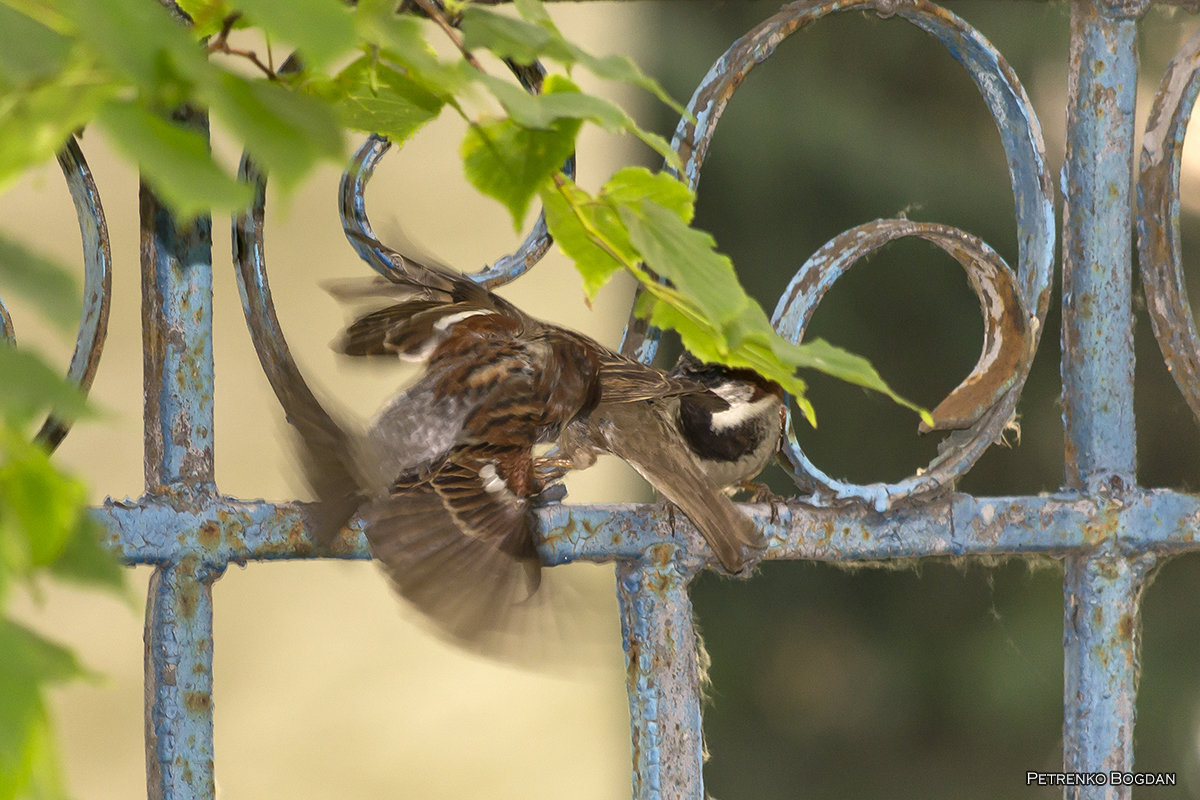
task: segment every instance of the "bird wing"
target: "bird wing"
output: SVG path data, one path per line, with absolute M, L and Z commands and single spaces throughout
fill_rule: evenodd
M 592 413 L 590 423 L 603 439 L 608 451 L 628 462 L 661 494 L 685 513 L 705 539 L 726 570 L 737 574 L 745 567 L 745 550 L 760 551 L 764 546 L 762 536 L 754 524 L 705 473 L 679 436 L 668 423 L 662 403 L 641 402 L 600 407 Z
M 657 398 L 694 394 L 711 402 L 714 412 L 729 408 L 726 402 L 710 392 L 701 384 L 688 378 L 670 375 L 658 369 L 607 350 L 602 350 L 600 358 L 601 404 L 629 403 Z
M 538 584 L 540 565 L 535 556 L 516 558 L 498 543 L 528 539 L 529 522 L 527 512 L 516 516 L 504 508 L 502 515 L 510 524 L 507 534 L 498 534 L 504 526 L 495 523 L 491 529 L 500 539 L 483 538 L 466 534 L 442 491 L 449 491 L 454 478 L 447 476 L 448 482 L 439 489 L 432 484 L 423 484 L 365 506 L 361 513 L 372 554 L 379 561 L 398 593 L 412 604 L 440 630 L 461 643 L 487 646 L 494 635 L 506 632 Z

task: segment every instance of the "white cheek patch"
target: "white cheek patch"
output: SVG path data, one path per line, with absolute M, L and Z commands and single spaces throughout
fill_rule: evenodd
M 745 403 L 749 401 L 753 391 L 752 387 L 744 383 L 732 382 L 722 382 L 709 390 L 715 394 L 732 406 L 737 403 Z
M 776 399 L 771 395 L 766 395 L 752 403 L 723 398 L 732 403 L 729 409 L 719 412 L 713 413 L 711 417 L 713 430 L 721 431 L 736 427 L 754 418 L 766 407 L 774 403 Z

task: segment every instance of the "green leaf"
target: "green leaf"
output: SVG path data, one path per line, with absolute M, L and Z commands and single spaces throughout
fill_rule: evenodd
M 466 178 L 482 192 L 500 201 L 512 215 L 515 229 L 519 230 L 532 197 L 573 152 L 575 138 L 581 123 L 577 120 L 565 119 L 554 122 L 549 130 L 530 130 L 505 119 L 470 126 L 461 148 Z
M 606 184 L 596 198 L 562 176 L 556 179 L 556 185 L 544 188 L 541 193 L 550 232 L 564 252 L 572 258 L 583 277 L 585 292 L 592 299 L 615 273 L 636 264 L 642 258 L 632 244 L 618 213 L 619 206 L 647 199 L 667 208 L 685 220 L 690 220 L 693 208 L 693 195 L 690 189 L 673 177 L 638 167 L 620 169 Z
M 575 58 L 573 51 L 555 30 L 501 13 L 476 5 L 468 5 L 462 16 L 463 45 L 468 50 L 487 49 L 500 58 L 506 58 L 523 65 L 531 65 L 540 57 L 549 57 L 566 64 L 573 63 Z
M 543 3 L 538 0 L 515 0 L 514 5 L 520 15 L 524 18 L 532 22 L 553 27 L 553 22 Z
M 252 154 L 283 189 L 294 187 L 319 160 L 339 161 L 345 156 L 342 130 L 331 107 L 317 99 L 261 80 L 249 80 L 230 74 L 222 74 L 214 84 L 201 87 L 200 94 L 212 110 L 213 114 L 244 142 Z
M 79 584 L 107 590 L 135 605 L 137 600 L 127 581 L 127 572 L 114 553 L 101 543 L 106 530 L 85 513 L 80 516 L 79 521 L 56 560 L 49 565 L 51 575 Z
M 815 369 L 845 381 L 882 393 L 898 404 L 915 411 L 927 425 L 933 425 L 932 417 L 926 409 L 901 397 L 886 383 L 867 359 L 818 339 L 796 345 L 777 336 L 772 342 L 772 349 L 781 359 L 799 366 Z
M 118 86 L 106 82 L 103 76 L 92 78 L 72 71 L 60 81 L 0 95 L 0 190 L 27 169 L 50 160 L 64 144 L 70 134 L 92 118 L 98 108 L 117 91 Z
M 64 67 L 71 47 L 71 41 L 27 16 L 0 3 L 0 83 L 17 86 L 48 79 Z
M 0 445 L 0 553 L 9 571 L 20 576 L 31 568 L 48 566 L 58 559 L 79 527 L 88 493 L 81 483 L 67 476 L 57 469 L 43 448 L 24 439 L 16 430 L 10 428 L 3 431 L 3 441 Z
M 71 652 L 7 618 L 0 617 L 0 652 L 5 655 L 0 661 L 0 798 L 66 798 L 59 773 L 57 754 L 43 697 L 45 684 L 89 676 Z
M 0 660 L 0 677 L 7 681 L 22 681 L 34 684 L 65 681 L 93 676 L 70 650 L 45 638 L 36 632 L 5 617 L 0 617 L 0 651 L 7 656 Z
M 216 71 L 208 62 L 199 44 L 193 40 L 181 20 L 175 20 L 159 2 L 146 3 L 141 0 L 64 0 L 64 6 L 77 24 L 77 34 L 110 69 L 134 82 L 146 93 L 168 107 L 182 102 L 190 82 L 201 80 Z
M 31 353 L 4 345 L 0 345 L 0 407 L 0 415 L 9 420 L 17 427 L 27 423 L 41 412 L 52 408 L 61 415 L 74 418 L 84 415 L 89 411 L 84 397 L 75 386 Z
M 689 227 L 675 212 L 648 200 L 638 200 L 634 204 L 619 206 L 618 211 L 633 244 L 653 271 L 671 282 L 678 290 L 696 303 L 701 313 L 715 326 L 722 327 L 737 316 L 752 302 L 738 281 L 730 260 L 715 250 L 715 242 L 708 233 Z
M 61 3 L 44 0 L 0 0 L 2 4 L 38 22 L 45 27 L 62 35 L 68 35 L 74 32 L 74 25 L 61 7 Z
M 234 13 L 233 5 L 228 0 L 176 0 L 177 5 L 192 19 L 191 30 L 193 36 L 199 38 L 206 37 L 220 32 L 224 24 L 224 20 Z M 246 28 L 249 24 L 244 18 L 240 18 L 233 24 L 232 29 Z
M 445 101 L 394 69 L 373 63 L 371 58 L 363 57 L 352 63 L 337 76 L 335 83 L 343 94 L 337 101 L 342 120 L 345 125 L 359 130 L 387 135 L 395 144 L 401 143 L 440 113 Z
M 0 698 L 0 726 L 11 725 L 12 736 L 2 738 L 14 742 L 13 750 L 4 750 L 4 742 L 0 740 L 0 800 L 9 800 L 13 798 L 29 798 L 39 800 L 65 800 L 69 797 L 64 786 L 59 767 L 59 758 L 52 731 L 49 714 L 39 697 L 36 705 L 21 709 L 20 702 L 28 695 L 15 693 L 6 700 Z M 0 696 L 8 689 L 0 678 Z M 6 706 L 13 707 L 11 713 Z
M 636 63 L 625 56 L 614 54 L 602 57 L 593 56 L 578 48 L 574 48 L 577 61 L 587 68 L 595 76 L 604 79 L 627 83 L 638 87 L 652 94 L 661 102 L 682 116 L 692 117 L 685 107 L 672 98 L 668 92 L 656 81 L 643 73 Z
M 206 138 L 197 131 L 154 115 L 131 103 L 111 103 L 102 110 L 99 117 L 100 126 L 111 136 L 114 146 L 127 158 L 138 163 L 148 183 L 182 218 L 191 218 L 210 209 L 231 210 L 242 207 L 250 200 L 250 189 L 222 171 L 212 159 Z
M 620 133 L 637 126 L 621 109 L 605 99 L 582 93 L 578 87 L 566 77 L 559 75 L 547 76 L 541 94 L 531 94 L 523 88 L 508 81 L 488 75 L 480 75 L 479 79 L 498 100 L 512 119 L 523 127 L 545 130 L 550 128 L 556 120 L 565 118 L 592 121 L 608 130 Z
M 359 37 L 367 44 L 366 51 L 378 58 L 381 63 L 388 63 L 424 89 L 448 102 L 453 102 L 455 97 L 478 78 L 479 73 L 461 58 L 443 64 L 425 37 L 425 32 L 432 23 L 418 19 L 408 14 L 397 14 L 395 4 L 387 0 L 359 0 L 355 10 L 354 20 Z
M 589 298 L 593 298 L 613 275 L 639 259 L 630 242 L 628 236 L 614 208 L 606 200 L 593 198 L 575 184 L 562 178 L 562 185 L 545 187 L 541 193 L 549 231 L 564 253 L 573 259 L 583 278 L 584 288 Z
M 306 66 L 317 69 L 325 67 L 335 58 L 353 49 L 356 44 L 356 36 L 350 13 L 341 0 L 234 0 L 234 4 L 265 31 L 298 49 Z
M 602 194 L 614 204 L 631 205 L 642 200 L 649 201 L 674 213 L 686 224 L 693 220 L 695 195 L 688 186 L 675 177 L 663 172 L 653 172 L 643 167 L 626 167 L 617 171 L 603 187 Z
M 46 317 L 65 330 L 72 328 L 78 322 L 81 308 L 80 289 L 73 275 L 63 266 L 39 254 L 32 252 L 16 241 L 0 233 L 0 287 L 7 287 L 33 304 Z
M 579 63 L 599 78 L 627 83 L 649 92 L 678 114 L 690 116 L 684 107 L 674 100 L 658 82 L 645 75 L 635 63 L 625 56 L 615 55 L 596 57 L 565 39 L 555 25 L 542 4 L 533 0 L 524 0 L 517 8 L 524 19 L 518 19 L 475 5 L 468 5 L 463 15 L 464 46 L 468 49 L 486 48 L 498 56 L 528 65 L 539 57 L 552 59 L 568 67 Z
M 377 49 L 380 60 L 391 60 L 412 79 L 437 94 L 455 94 L 468 82 L 460 68 L 461 58 L 448 65 L 439 61 L 436 53 L 425 38 L 426 22 L 407 14 L 397 15 L 395 4 L 388 0 L 358 0 L 353 18 L 358 35 L 369 46 L 368 50 Z

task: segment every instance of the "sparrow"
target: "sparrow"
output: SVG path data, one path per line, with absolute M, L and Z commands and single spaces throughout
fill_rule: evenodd
M 311 513 L 314 539 L 327 545 L 353 516 L 360 517 L 370 549 L 400 593 L 455 640 L 473 644 L 506 627 L 506 618 L 532 596 L 541 581 L 533 508 L 552 493 L 566 469 L 590 465 L 599 453 L 611 452 L 627 460 L 693 521 L 725 569 L 736 574 L 762 545 L 758 530 L 705 471 L 710 468 L 723 481 L 747 455 L 734 453 L 739 442 L 761 447 L 737 409 L 752 395 L 733 390 L 698 365 L 669 374 L 623 356 L 579 333 L 538 320 L 459 273 L 417 261 L 351 232 L 389 264 L 388 278 L 346 283 L 330 289 L 340 300 L 388 303 L 355 318 L 333 346 L 347 356 L 397 358 L 424 364 L 422 376 L 383 407 L 364 433 L 356 433 L 299 394 L 281 399 L 301 442 L 301 466 L 318 501 Z M 567 455 L 534 458 L 534 446 L 557 442 Z
M 696 403 L 691 396 L 680 396 L 678 426 L 680 434 L 710 480 L 728 492 L 746 490 L 758 495 L 771 494 L 752 481 L 779 452 L 786 421 L 785 395 L 781 386 L 750 369 L 731 368 L 721 364 L 705 363 L 685 351 L 669 374 L 695 381 L 726 402 L 728 409 L 716 410 L 708 403 Z
M 723 567 L 733 574 L 745 569 L 745 551 L 760 551 L 763 546 L 757 527 L 728 498 L 741 489 L 763 491 L 751 482 L 779 451 L 785 417 L 782 387 L 747 369 L 735 369 L 719 364 L 701 362 L 686 351 L 667 377 L 693 382 L 707 391 L 665 394 L 633 402 L 611 402 L 604 393 L 596 408 L 571 420 L 562 433 L 556 464 L 577 469 L 589 467 L 600 453 L 614 454 L 633 466 L 659 493 L 684 512 L 703 535 Z

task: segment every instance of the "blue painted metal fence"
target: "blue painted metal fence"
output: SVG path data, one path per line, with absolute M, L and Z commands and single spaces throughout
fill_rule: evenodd
M 1200 496 L 1136 486 L 1133 399 L 1131 232 L 1136 218 L 1148 309 L 1165 358 L 1190 406 L 1200 414 L 1200 339 L 1186 298 L 1180 264 L 1179 179 L 1182 141 L 1200 85 L 1200 35 L 1190 40 L 1172 62 L 1150 115 L 1138 169 L 1134 157 L 1137 23 L 1147 1 L 1072 0 L 1067 152 L 1064 173 L 1062 402 L 1067 454 L 1064 487 L 1056 494 L 1025 497 L 971 497 L 951 488 L 1011 421 L 1034 351 L 1025 354 L 972 428 L 948 436 L 948 445 L 928 467 L 895 484 L 854 485 L 826 476 L 790 438 L 784 449 L 799 491 L 774 517 L 763 507 L 746 507 L 767 533 L 769 558 L 845 562 L 945 555 L 1050 554 L 1064 561 L 1064 771 L 1131 771 L 1139 655 L 1140 599 L 1148 569 L 1162 556 L 1199 549 Z M 368 559 L 363 538 L 352 531 L 329 551 L 319 551 L 308 538 L 303 504 L 247 502 L 219 494 L 213 471 L 213 384 L 210 221 L 180 227 L 146 189 L 141 196 L 147 494 L 136 504 L 110 501 L 96 511 L 126 563 L 154 565 L 146 623 L 146 729 L 149 796 L 177 800 L 213 797 L 212 590 L 229 562 L 326 557 Z M 1052 181 L 1046 173 L 1040 127 L 1016 75 L 977 30 L 927 0 L 826 1 L 792 3 L 733 44 L 705 78 L 690 102 L 696 123 L 681 122 L 674 141 L 694 186 L 720 113 L 744 77 L 790 34 L 834 12 L 871 11 L 911 23 L 937 38 L 971 75 L 994 117 L 1006 152 L 1014 196 L 1020 259 L 1015 271 L 969 233 L 903 220 L 879 220 L 848 231 L 814 254 L 791 282 L 774 315 L 781 332 L 798 339 L 823 293 L 856 260 L 898 236 L 922 236 L 948 251 L 969 271 L 986 268 L 1010 275 L 1034 343 L 1045 324 L 1056 248 Z M 556 505 L 541 509 L 542 555 L 551 565 L 577 561 L 615 562 L 627 660 L 635 798 L 702 798 L 701 696 L 688 586 L 709 555 L 684 518 L 654 505 Z M 87 309 L 71 374 L 86 387 L 94 373 L 107 319 L 109 258 L 103 214 L 82 154 L 73 142 L 60 157 L 81 221 L 87 255 Z M 264 179 L 247 160 L 242 175 L 260 188 L 254 205 L 234 221 L 234 247 L 246 317 L 271 382 L 294 367 L 271 304 L 262 246 Z M 343 223 L 370 233 L 363 205 L 364 185 L 388 145 L 377 138 L 364 145 L 342 184 Z M 513 279 L 534 263 L 549 244 L 540 221 L 521 249 L 475 277 L 490 286 Z M 634 320 L 628 330 L 624 350 L 649 360 L 658 338 Z M 1129 786 L 1068 787 L 1068 798 L 1129 797 Z M 54 445 L 66 429 L 49 422 L 42 436 Z M 12 329 L 0 305 L 4 334 Z

